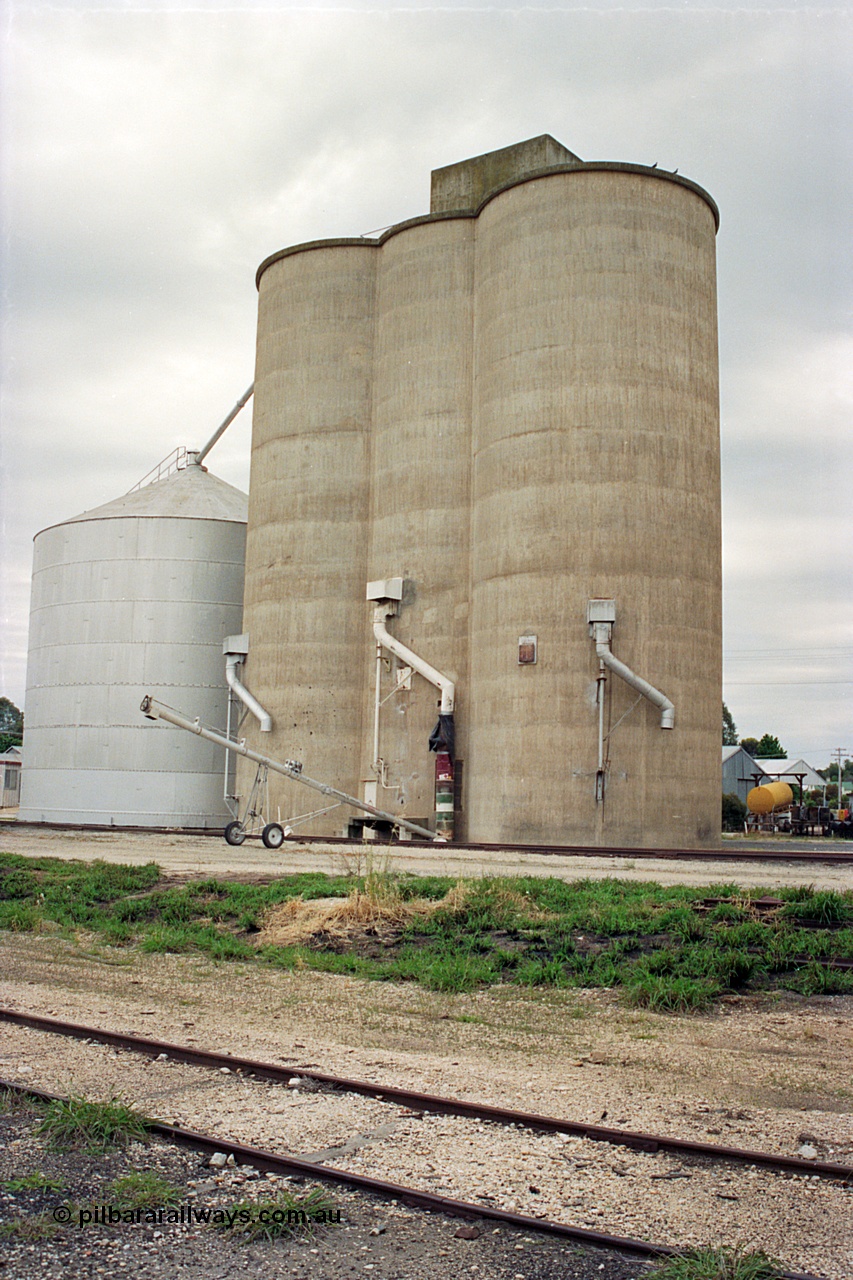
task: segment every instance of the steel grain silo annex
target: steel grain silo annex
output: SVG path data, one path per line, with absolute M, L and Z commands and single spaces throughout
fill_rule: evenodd
M 240 633 L 247 497 L 195 464 L 154 483 L 39 533 L 35 538 L 26 703 L 26 727 L 20 820 L 91 825 L 221 827 L 229 817 L 223 798 L 224 761 L 221 749 L 160 722 L 156 727 L 139 716 L 139 701 L 150 686 L 160 691 L 164 700 L 212 725 L 225 726 L 227 692 L 221 643 L 226 635 Z
M 434 812 L 432 764 L 426 741 L 436 713 L 437 692 L 417 677 L 394 689 L 401 662 L 387 657 L 375 750 L 374 646 L 364 584 L 399 575 L 405 587 L 388 630 L 455 682 L 457 757 L 465 761 L 456 832 L 473 840 L 690 847 L 710 844 L 719 833 L 719 721 L 721 649 L 720 515 L 715 266 L 716 207 L 704 190 L 679 175 L 631 164 L 585 163 L 547 136 L 433 173 L 432 213 L 391 228 L 377 240 L 314 242 L 274 254 L 259 270 L 260 308 L 244 627 L 252 638 L 246 678 L 277 721 L 272 755 L 298 755 L 308 773 L 421 821 Z M 675 724 L 623 678 L 626 667 L 675 704 Z M 591 599 L 616 618 L 595 641 L 587 620 Z M 311 831 L 339 831 L 345 823 L 337 816 L 314 821 Z M 295 807 L 284 783 L 275 798 L 285 814 Z

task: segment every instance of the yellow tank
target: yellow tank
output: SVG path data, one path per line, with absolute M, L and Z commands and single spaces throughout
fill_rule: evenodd
M 754 787 L 748 794 L 746 803 L 750 812 L 757 815 L 765 815 L 790 805 L 793 801 L 793 793 L 791 787 L 786 783 L 778 781 Z

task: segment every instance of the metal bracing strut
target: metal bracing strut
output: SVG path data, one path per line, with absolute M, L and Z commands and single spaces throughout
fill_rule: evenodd
M 327 784 L 322 783 L 303 774 L 301 763 L 294 761 L 281 762 L 252 750 L 246 746 L 244 741 L 236 741 L 203 726 L 198 719 L 191 720 L 147 694 L 143 699 L 140 708 L 146 717 L 153 720 L 161 719 L 204 738 L 293 780 L 301 783 L 327 796 L 333 796 L 342 802 L 398 827 L 402 827 L 432 841 L 444 843 L 443 837 L 419 825 L 375 807 Z

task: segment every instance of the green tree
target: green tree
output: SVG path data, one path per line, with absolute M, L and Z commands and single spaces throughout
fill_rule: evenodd
M 742 831 L 747 812 L 747 807 L 735 793 L 722 795 L 722 830 L 728 832 Z
M 759 740 L 753 737 L 741 738 L 739 744 L 755 759 L 765 758 L 778 759 L 786 758 L 786 752 L 776 736 L 765 733 Z
M 20 746 L 23 738 L 24 717 L 20 709 L 6 697 L 0 697 L 0 751 L 7 751 L 11 745 Z
M 722 702 L 722 743 L 724 746 L 735 745 L 738 743 L 737 730 L 734 720 L 725 702 Z

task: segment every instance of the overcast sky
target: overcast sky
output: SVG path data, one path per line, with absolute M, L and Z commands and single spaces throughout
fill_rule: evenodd
M 724 693 L 741 735 L 777 734 L 788 751 L 822 765 L 838 745 L 853 755 L 853 450 L 851 105 L 853 6 L 559 4 L 275 4 L 110 0 L 62 5 L 7 2 L 2 6 L 2 642 L 0 692 L 23 706 L 32 539 L 38 530 L 123 494 L 176 445 L 201 446 L 253 378 L 257 264 L 276 249 L 307 239 L 358 235 L 428 211 L 430 170 L 547 131 L 581 157 L 675 167 L 709 191 L 721 209 L 718 243 L 724 530 Z M 247 489 L 251 414 L 246 410 L 207 459 L 212 472 Z

